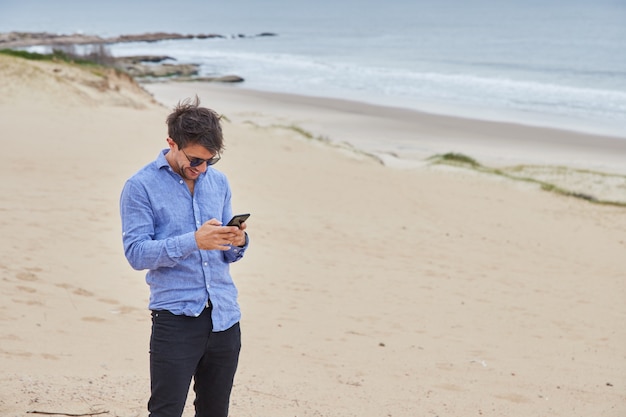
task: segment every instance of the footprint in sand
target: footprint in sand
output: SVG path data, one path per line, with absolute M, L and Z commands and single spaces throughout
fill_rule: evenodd
M 9 356 L 14 356 L 26 358 L 32 357 L 34 355 L 30 352 L 24 351 L 12 351 L 4 350 L 0 349 L 0 354 L 6 355 Z
M 138 309 L 134 307 L 130 306 L 122 306 L 119 308 L 115 310 L 122 314 L 128 314 L 133 312 L 138 311 Z
M 42 353 L 41 355 L 44 359 L 53 360 L 59 360 L 59 357 L 57 355 L 45 353 Z
M 10 300 L 14 303 L 19 304 L 23 304 L 31 306 L 42 306 L 44 305 L 41 301 L 37 300 L 22 300 L 13 298 Z
M 99 317 L 91 316 L 85 316 L 87 317 L 82 317 L 82 319 L 80 320 L 91 322 L 102 322 L 107 321 L 104 319 Z
M 72 292 L 77 295 L 85 296 L 90 297 L 95 295 L 91 292 L 82 288 L 78 288 Z
M 77 295 L 89 297 L 95 296 L 93 295 L 95 294 L 85 289 L 79 287 L 79 288 L 74 289 L 72 292 Z M 74 287 L 71 284 L 67 283 L 63 283 L 61 284 L 56 284 L 57 287 L 69 290 Z
M 103 298 L 99 298 L 98 301 L 103 303 L 115 305 L 119 304 L 119 301 L 113 299 Z
M 32 282 L 38 280 L 38 278 L 36 274 L 30 271 L 24 271 L 16 274 L 16 278 L 23 281 L 28 281 Z

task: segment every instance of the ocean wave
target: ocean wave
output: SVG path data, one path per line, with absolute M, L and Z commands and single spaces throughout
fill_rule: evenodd
M 552 81 L 539 80 L 480 74 L 471 66 L 466 66 L 465 71 L 438 71 L 367 65 L 357 62 L 345 62 L 300 54 L 250 51 L 250 45 L 234 40 L 190 40 L 186 41 L 165 41 L 148 44 L 128 44 L 115 46 L 115 55 L 150 54 L 165 54 L 173 56 L 181 63 L 191 62 L 200 64 L 201 75 L 236 74 L 245 78 L 247 87 L 257 89 L 318 96 L 326 96 L 376 102 L 380 100 L 392 105 L 395 99 L 402 106 L 418 105 L 427 102 L 463 107 L 507 110 L 556 116 L 600 122 L 605 121 L 626 122 L 626 91 L 588 87 L 583 80 L 579 86 Z

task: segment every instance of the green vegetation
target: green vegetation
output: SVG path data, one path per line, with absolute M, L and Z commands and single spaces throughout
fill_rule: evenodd
M 347 142 L 335 142 L 326 136 L 318 135 L 317 136 L 299 126 L 293 124 L 289 125 L 281 125 L 275 124 L 268 127 L 273 128 L 288 130 L 296 133 L 307 140 L 315 141 L 329 146 L 343 150 L 355 155 L 359 155 L 373 160 L 383 165 L 384 165 L 384 161 L 380 157 L 356 148 L 351 144 Z M 249 124 L 257 128 L 263 127 L 252 121 L 247 120 L 242 123 Z
M 427 159 L 433 164 L 447 165 L 470 169 L 478 172 L 501 176 L 516 181 L 520 181 L 539 185 L 541 189 L 565 196 L 577 198 L 598 204 L 626 207 L 626 202 L 599 198 L 593 195 L 572 190 L 557 184 L 559 177 L 576 176 L 581 178 L 581 182 L 586 181 L 587 184 L 596 184 L 611 181 L 617 184 L 619 188 L 626 188 L 626 176 L 601 172 L 563 167 L 527 165 L 520 165 L 512 167 L 498 168 L 493 168 L 482 165 L 469 156 L 457 153 L 447 153 L 440 155 L 435 155 Z
M 290 130 L 295 132 L 301 135 L 307 139 L 316 139 L 322 141 L 327 141 L 327 139 L 323 137 L 319 136 L 317 138 L 310 132 L 296 125 L 291 124 L 293 125 L 286 126 L 282 125 L 274 125 L 274 127 L 276 127 Z
M 21 50 L 7 49 L 0 49 L 0 55 L 5 55 L 36 61 L 60 62 L 78 66 L 89 71 L 93 74 L 99 77 L 105 77 L 108 70 L 114 70 L 118 75 L 127 73 L 122 69 L 115 66 L 115 58 L 112 56 L 104 45 L 94 45 L 90 51 L 83 55 L 76 53 L 74 45 L 62 45 L 53 49 L 51 53 L 43 54 Z
M 316 136 L 312 133 L 294 124 L 286 126 L 284 125 L 273 125 L 272 127 L 290 130 L 299 134 L 309 140 L 313 140 L 337 148 L 347 151 L 352 154 L 356 155 L 360 155 L 373 160 L 384 165 L 384 163 L 382 159 L 376 155 L 366 152 L 354 147 L 353 145 L 347 142 L 335 142 L 325 136 L 320 135 Z
M 468 165 L 475 168 L 480 167 L 480 164 L 474 159 L 470 157 L 463 154 L 457 153 L 448 153 L 441 155 L 436 155 L 428 159 L 433 160 L 437 163 L 437 162 L 441 162 L 454 165 Z
M 9 49 L 0 49 L 0 54 L 18 57 L 31 60 L 53 60 L 50 54 L 46 55 L 37 53 L 31 53 L 26 51 Z
M 60 50 L 55 50 L 49 54 L 43 54 L 30 52 L 19 50 L 5 49 L 1 49 L 0 53 L 6 55 L 18 57 L 30 60 L 43 61 L 61 61 L 71 63 L 75 63 L 83 65 L 93 65 L 96 63 L 89 60 L 72 57 L 66 53 Z
M 95 45 L 87 54 L 81 55 L 76 53 L 73 45 L 67 45 L 54 48 L 51 53 L 45 54 L 30 52 L 22 50 L 6 49 L 0 49 L 0 54 L 12 56 L 30 60 L 41 61 L 65 62 L 72 63 L 84 66 L 107 66 L 112 67 L 114 63 L 114 59 L 104 45 Z
M 446 153 L 433 156 L 427 159 L 433 164 L 447 165 L 471 170 L 484 174 L 495 175 L 512 180 L 538 185 L 542 190 L 569 197 L 573 197 L 597 204 L 621 207 L 626 207 L 626 201 L 619 201 L 608 198 L 599 198 L 591 194 L 570 189 L 570 185 L 560 185 L 562 178 L 572 177 L 579 178 L 581 183 L 576 188 L 597 188 L 598 183 L 612 183 L 613 191 L 618 190 L 617 194 L 622 195 L 621 188 L 626 191 L 626 176 L 573 168 L 556 166 L 519 165 L 511 167 L 495 168 L 483 165 L 471 157 L 460 153 Z M 317 136 L 299 126 L 293 125 L 272 125 L 271 128 L 278 128 L 293 131 L 308 140 L 314 140 L 338 148 L 373 159 L 382 164 L 385 162 L 378 157 L 359 150 L 348 143 L 337 143 L 324 136 Z M 254 122 L 246 121 L 256 127 L 261 127 Z

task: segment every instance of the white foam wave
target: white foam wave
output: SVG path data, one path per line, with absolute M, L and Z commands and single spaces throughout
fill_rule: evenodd
M 581 118 L 593 123 L 609 122 L 626 126 L 626 92 L 524 79 L 514 79 L 503 76 L 485 76 L 472 73 L 470 68 L 465 72 L 441 72 L 401 69 L 325 60 L 297 54 L 256 52 L 236 49 L 241 43 L 220 40 L 208 42 L 200 40 L 186 41 L 167 41 L 150 44 L 123 44 L 115 46 L 115 55 L 136 55 L 154 53 L 173 55 L 178 61 L 200 63 L 202 74 L 233 73 L 244 77 L 247 87 L 265 90 L 373 101 L 381 101 L 387 104 L 395 102 L 416 107 L 424 103 L 509 111 L 570 118 L 575 121 Z

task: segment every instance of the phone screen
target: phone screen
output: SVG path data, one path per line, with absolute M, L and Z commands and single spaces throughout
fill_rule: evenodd
M 233 216 L 233 218 L 228 222 L 227 226 L 235 226 L 240 227 L 241 223 L 245 222 L 250 215 L 251 214 L 248 213 L 244 214 L 240 214 Z

